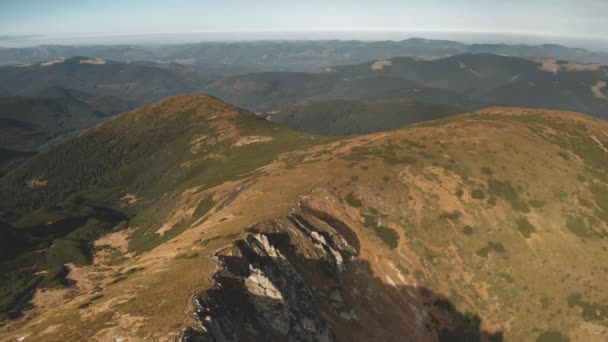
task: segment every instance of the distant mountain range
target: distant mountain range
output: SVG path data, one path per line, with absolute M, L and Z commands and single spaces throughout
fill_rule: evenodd
M 2 135 L 0 137 L 0 146 L 12 149 L 25 150 L 34 150 L 38 149 L 48 142 L 62 135 L 81 129 L 89 127 L 113 115 L 126 111 L 131 108 L 133 104 L 114 96 L 102 96 L 98 97 L 88 94 L 61 88 L 48 88 L 28 96 L 10 96 L 0 97 L 0 118 Z
M 57 59 L 0 68 L 0 95 L 38 96 L 38 93 L 50 87 L 56 87 L 99 96 L 115 96 L 140 106 L 171 95 L 196 91 L 226 74 L 211 69 L 172 63 L 149 63 L 143 62 L 127 63 L 84 57 L 74 57 L 66 59 Z
M 143 63 L 123 63 L 83 57 L 66 58 L 9 67 L 0 67 L 0 148 L 16 151 L 26 151 L 39 150 L 49 144 L 57 142 L 78 131 L 98 123 L 112 116 L 144 105 L 170 95 L 201 91 L 205 86 L 226 75 L 232 74 L 199 67 L 175 64 Z
M 51 45 L 22 48 L 0 48 L 0 65 L 8 65 L 43 61 L 78 56 L 87 56 L 115 61 L 130 62 L 140 61 L 171 62 L 204 66 L 215 65 L 251 71 L 322 71 L 326 66 L 356 64 L 371 60 L 406 56 L 420 58 L 437 58 L 466 53 L 490 53 L 523 58 L 545 58 L 549 57 L 580 63 L 601 63 L 608 64 L 608 53 L 598 52 L 552 44 L 536 45 L 478 44 L 471 45 L 454 41 L 413 38 L 400 41 L 262 41 L 236 42 L 211 42 L 187 44 L 153 46 L 149 45 L 119 45 L 73 46 Z
M 430 103 L 450 105 L 473 109 L 491 106 L 514 106 L 561 109 L 578 111 L 602 118 L 608 118 L 608 66 L 597 64 L 576 64 L 552 59 L 534 60 L 483 53 L 457 55 L 440 59 L 424 60 L 408 57 L 376 60 L 349 66 L 335 66 L 322 73 L 271 72 L 250 74 L 224 78 L 205 88 L 205 92 L 253 111 L 260 112 L 282 111 L 293 106 L 334 99 L 363 100 L 371 101 L 403 98 Z
M 438 59 L 423 59 L 408 57 L 373 60 L 358 64 L 328 67 L 323 72 L 260 72 L 243 74 L 244 69 L 145 62 L 125 63 L 85 57 L 76 57 L 0 68 L 0 147 L 12 152 L 6 156 L 20 156 L 19 152 L 35 151 L 61 141 L 83 129 L 99 123 L 107 118 L 168 96 L 183 93 L 208 93 L 265 117 L 271 114 L 276 121 L 293 128 L 324 134 L 342 135 L 367 133 L 396 128 L 408 124 L 489 106 L 518 106 L 572 110 L 608 119 L 608 67 L 598 64 L 578 64 L 552 59 L 535 60 L 482 53 L 457 55 Z M 443 42 L 445 46 L 453 48 L 455 43 Z

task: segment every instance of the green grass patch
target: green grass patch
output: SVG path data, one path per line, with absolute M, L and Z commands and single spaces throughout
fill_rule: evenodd
M 377 211 L 371 207 L 368 212 L 361 211 L 360 214 L 364 219 L 364 226 L 373 229 L 375 233 L 380 239 L 383 243 L 387 245 L 390 249 L 394 249 L 398 246 L 398 242 L 400 238 L 398 233 L 394 230 L 390 228 L 380 224 L 377 217 Z
M 533 199 L 528 202 L 531 207 L 537 209 L 541 208 L 544 204 L 542 201 L 535 199 Z
M 482 200 L 485 198 L 485 194 L 483 190 L 481 189 L 475 189 L 471 192 L 471 196 L 473 199 Z
M 184 232 L 194 222 L 195 218 L 187 218 L 189 219 L 184 219 L 175 224 L 172 228 L 166 231 L 162 235 L 148 229 L 138 229 L 131 237 L 129 241 L 129 250 L 138 254 L 140 254 L 151 250 L 164 242 L 168 241 Z
M 185 231 L 194 223 L 201 218 L 205 218 L 208 212 L 214 207 L 215 203 L 213 199 L 213 194 L 210 194 L 199 202 L 192 216 L 183 219 L 177 223 L 162 235 L 157 233 L 156 230 L 163 218 L 151 219 L 155 213 L 142 213 L 132 220 L 133 226 L 139 226 L 140 228 L 134 232 L 129 241 L 129 250 L 139 254 L 151 250 L 161 244 L 177 236 Z
M 571 293 L 567 298 L 567 302 L 570 307 L 578 307 L 582 310 L 581 317 L 586 321 L 602 321 L 608 318 L 608 305 L 596 303 L 591 302 L 584 299 L 580 293 Z
M 487 167 L 482 167 L 481 170 L 483 174 L 487 175 L 491 175 L 493 174 L 493 170 L 491 168 Z
M 539 336 L 536 341 L 539 342 L 569 342 L 570 340 L 568 337 L 560 332 L 556 331 L 548 331 L 539 335 Z
M 214 200 L 213 199 L 213 194 L 212 194 L 201 200 L 197 206 L 197 207 L 194 212 L 193 217 L 199 218 L 204 216 L 212 209 L 215 204 Z
M 345 198 L 346 203 L 352 207 L 357 208 L 361 207 L 362 205 L 362 203 L 359 199 L 355 197 L 353 193 L 349 193 Z
M 590 190 L 594 196 L 594 200 L 600 211 L 596 214 L 603 222 L 608 222 L 608 189 L 606 186 L 599 184 L 595 183 L 591 185 Z
M 571 216 L 566 216 L 566 228 L 571 232 L 577 236 L 581 238 L 591 238 L 595 237 L 595 233 L 586 223 L 582 217 L 578 216 Z
M 464 190 L 462 188 L 458 188 L 455 193 L 457 197 L 461 198 L 464 194 Z
M 483 257 L 488 257 L 489 254 L 493 252 L 501 254 L 506 252 L 504 245 L 498 242 L 488 242 L 485 246 L 479 249 L 475 252 L 478 256 Z
M 376 234 L 387 246 L 392 249 L 396 248 L 398 245 L 399 238 L 400 238 L 398 233 L 394 230 L 390 228 L 383 226 L 379 226 L 374 229 L 376 233 Z
M 39 288 L 56 288 L 65 286 L 69 285 L 69 281 L 66 279 L 69 273 L 69 269 L 64 265 L 56 266 L 52 268 L 47 269 L 45 274 L 42 280 L 39 284 Z
M 530 209 L 528 205 L 519 195 L 515 189 L 510 182 L 506 181 L 501 181 L 493 179 L 488 180 L 488 189 L 491 194 L 501 198 L 508 202 L 514 210 L 525 213 L 529 213 Z
M 3 286 L 0 286 L 0 322 L 8 319 L 12 319 L 20 317 L 22 311 L 30 307 L 30 301 L 35 291 L 38 287 L 42 279 L 42 276 L 34 276 L 31 270 L 23 270 L 14 272 L 6 274 L 0 274 L 0 282 Z
M 467 225 L 463 227 L 462 231 L 465 235 L 469 235 L 469 236 L 474 234 L 475 233 L 475 229 L 471 226 L 469 225 Z
M 532 233 L 536 233 L 536 228 L 525 218 L 521 218 L 517 220 L 517 227 L 518 231 L 522 234 L 522 236 L 526 238 L 530 238 Z
M 88 242 L 80 240 L 64 239 L 57 239 L 49 249 L 47 255 L 47 265 L 58 266 L 72 262 L 77 266 L 81 267 L 91 263 L 93 257 L 90 251 L 90 247 Z

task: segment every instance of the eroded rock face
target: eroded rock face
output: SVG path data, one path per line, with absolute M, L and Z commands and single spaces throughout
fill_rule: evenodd
M 423 288 L 387 285 L 374 275 L 367 262 L 358 258 L 360 247 L 357 237 L 350 228 L 330 215 L 309 209 L 303 209 L 287 216 L 263 222 L 250 228 L 245 236 L 235 241 L 233 245 L 214 254 L 220 268 L 213 276 L 214 285 L 196 299 L 197 309 L 195 313 L 199 326 L 188 328 L 179 335 L 182 341 L 384 341 L 502 341 L 502 335 L 482 332 L 479 317 L 459 313 L 446 298 Z
M 320 341 L 335 341 L 335 334 L 330 324 L 321 314 L 319 298 L 329 298 L 328 304 L 337 310 L 336 314 L 351 318 L 354 314 L 343 308 L 341 290 L 326 286 L 335 283 L 347 266 L 345 261 L 354 259 L 358 252 L 340 234 L 327 223 L 310 214 L 295 213 L 286 217 L 268 221 L 250 228 L 248 234 L 229 248 L 214 254 L 222 268 L 213 277 L 215 285 L 198 299 L 198 309 L 196 313 L 201 325 L 198 329 L 192 328 L 183 334 L 183 341 L 245 341 L 249 340 Z M 320 284 L 313 284 L 303 273 L 322 271 Z

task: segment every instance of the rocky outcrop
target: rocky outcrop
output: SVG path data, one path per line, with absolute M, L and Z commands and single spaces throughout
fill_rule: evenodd
M 355 315 L 343 306 L 340 290 L 332 288 L 357 252 L 330 224 L 311 214 L 295 213 L 286 217 L 275 219 L 249 228 L 247 235 L 228 248 L 214 254 L 222 269 L 213 276 L 214 286 L 198 298 L 196 315 L 201 325 L 197 328 L 191 328 L 183 334 L 183 341 L 245 341 L 249 340 L 320 341 L 335 341 L 335 335 L 331 326 L 321 313 L 320 305 L 329 304 L 337 314 L 350 318 Z M 317 277 L 318 283 L 311 282 L 311 272 L 322 271 Z M 319 303 L 320 298 L 329 298 L 329 303 Z
M 309 209 L 304 209 L 282 217 L 267 221 L 249 228 L 244 236 L 236 240 L 232 246 L 216 252 L 213 256 L 221 267 L 213 276 L 213 286 L 197 297 L 195 315 L 199 325 L 183 330 L 179 337 L 183 341 L 321 341 L 351 340 L 359 341 L 379 340 L 387 341 L 501 341 L 501 334 L 488 334 L 480 330 L 479 317 L 459 314 L 448 300 L 424 288 L 400 287 L 385 284 L 374 276 L 367 262 L 358 259 L 360 244 L 350 227 L 329 215 Z

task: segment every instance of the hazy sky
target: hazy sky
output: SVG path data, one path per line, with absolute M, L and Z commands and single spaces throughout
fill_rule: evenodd
M 125 35 L 162 33 L 268 31 L 338 31 L 396 31 L 419 32 L 441 31 L 508 33 L 599 38 L 608 36 L 608 0 L 373 0 L 213 0 L 55 0 L 0 0 L 0 35 L 19 35 L 38 34 L 63 36 Z

